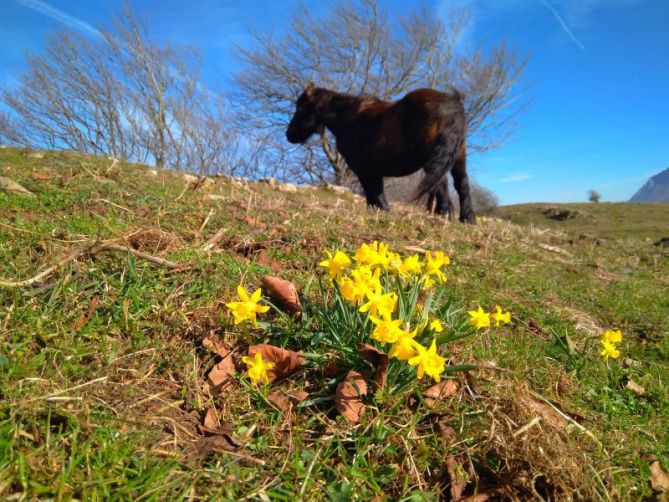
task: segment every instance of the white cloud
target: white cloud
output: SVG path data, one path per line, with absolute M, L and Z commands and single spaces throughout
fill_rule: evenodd
M 88 23 L 82 20 L 69 15 L 41 0 L 16 0 L 19 4 L 38 12 L 65 25 L 75 29 L 87 35 L 94 37 L 101 37 L 101 32 Z
M 521 172 L 517 173 L 514 173 L 507 176 L 498 180 L 501 183 L 511 183 L 524 181 L 532 178 L 534 176 L 528 173 Z

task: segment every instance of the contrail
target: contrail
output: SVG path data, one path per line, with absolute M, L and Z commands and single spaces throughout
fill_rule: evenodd
M 102 36 L 101 32 L 91 25 L 82 20 L 76 18 L 65 13 L 41 0 L 15 0 L 20 4 L 55 20 L 65 25 L 80 31 L 90 36 L 98 38 Z
M 560 24 L 564 31 L 579 48 L 587 55 L 588 53 L 586 49 L 582 43 L 577 39 L 559 14 L 554 7 L 549 4 L 547 0 L 541 0 L 542 3 L 549 9 Z

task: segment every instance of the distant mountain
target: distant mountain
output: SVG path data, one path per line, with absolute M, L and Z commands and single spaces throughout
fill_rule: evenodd
M 628 202 L 651 203 L 669 203 L 669 167 L 663 171 L 651 177 L 633 196 Z

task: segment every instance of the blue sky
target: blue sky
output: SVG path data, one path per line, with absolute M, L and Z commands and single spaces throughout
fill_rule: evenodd
M 502 204 L 537 201 L 585 201 L 588 189 L 597 189 L 606 201 L 627 200 L 647 178 L 669 166 L 669 0 L 424 0 L 427 7 L 442 16 L 453 6 L 470 8 L 474 18 L 466 33 L 465 45 L 508 39 L 511 46 L 531 56 L 524 78 L 533 105 L 518 118 L 515 134 L 499 149 L 469 158 L 471 176 L 499 195 Z M 210 86 L 226 88 L 237 66 L 232 45 L 247 43 L 247 27 L 281 33 L 300 0 L 237 2 L 221 0 L 132 0 L 133 8 L 148 20 L 151 33 L 161 41 L 195 44 L 205 56 L 205 76 Z M 25 51 L 41 51 L 48 33 L 64 24 L 95 37 L 94 27 L 107 22 L 120 5 L 118 0 L 0 0 L 0 85 L 12 87 L 21 71 Z M 380 0 L 393 15 L 408 7 L 404 0 Z M 334 1 L 305 1 L 315 9 L 326 10 Z

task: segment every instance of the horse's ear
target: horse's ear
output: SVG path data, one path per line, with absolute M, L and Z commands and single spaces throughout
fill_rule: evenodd
M 310 98 L 313 97 L 315 92 L 316 88 L 313 82 L 310 82 L 305 89 L 306 96 Z

